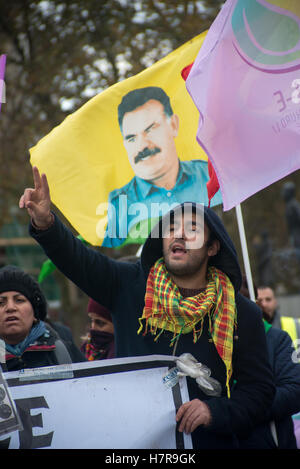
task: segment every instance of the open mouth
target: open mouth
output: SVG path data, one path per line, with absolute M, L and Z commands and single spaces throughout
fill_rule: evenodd
M 10 316 L 6 318 L 5 321 L 7 323 L 15 322 L 19 320 L 19 318 L 15 316 Z
M 184 246 L 178 244 L 174 244 L 171 248 L 172 255 L 173 254 L 178 255 L 182 255 L 186 253 L 187 253 L 187 251 Z

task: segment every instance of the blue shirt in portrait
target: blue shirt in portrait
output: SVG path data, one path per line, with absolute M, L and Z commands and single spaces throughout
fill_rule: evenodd
M 175 186 L 170 190 L 156 186 L 149 182 L 136 176 L 127 184 L 121 188 L 113 190 L 109 195 L 109 200 L 107 218 L 108 219 L 106 231 L 102 246 L 107 247 L 119 247 L 126 242 L 139 243 L 148 236 L 150 230 L 157 221 L 159 217 L 165 214 L 176 205 L 180 204 L 187 201 L 201 203 L 208 206 L 208 199 L 206 183 L 209 179 L 207 162 L 202 160 L 191 160 L 189 161 L 180 161 L 178 176 Z M 222 203 L 222 199 L 220 189 L 211 200 L 211 207 Z M 149 229 L 149 223 L 143 224 L 147 219 L 153 222 Z

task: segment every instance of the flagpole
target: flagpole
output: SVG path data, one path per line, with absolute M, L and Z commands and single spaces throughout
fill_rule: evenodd
M 5 74 L 6 60 L 6 56 L 7 55 L 3 54 L 1 55 L 0 56 L 0 112 L 1 110 L 1 105 L 6 102 L 5 89 L 5 84 L 4 80 Z
M 138 249 L 137 254 L 136 252 L 136 257 L 140 257 L 141 255 L 142 250 L 143 246 L 143 243 Z
M 245 233 L 242 212 L 241 205 L 239 204 L 234 208 L 236 208 L 236 212 L 237 220 L 239 231 L 241 244 L 244 263 L 245 271 L 248 287 L 250 298 L 252 301 L 256 301 L 255 296 L 252 277 L 250 264 Z

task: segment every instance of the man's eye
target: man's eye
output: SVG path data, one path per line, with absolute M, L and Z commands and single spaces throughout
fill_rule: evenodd
M 186 230 L 184 231 L 191 232 L 196 231 L 196 227 L 193 225 L 185 225 L 184 229 Z
M 146 129 L 146 133 L 148 134 L 153 130 L 155 130 L 158 126 L 157 122 L 156 124 L 154 124 L 148 128 Z

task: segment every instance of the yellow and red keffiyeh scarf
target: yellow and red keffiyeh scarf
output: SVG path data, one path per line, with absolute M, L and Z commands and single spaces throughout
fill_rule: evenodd
M 229 396 L 229 382 L 232 372 L 233 337 L 237 314 L 236 309 L 234 288 L 228 276 L 215 267 L 209 267 L 206 290 L 192 297 L 183 297 L 177 286 L 172 280 L 165 266 L 163 258 L 160 258 L 151 269 L 147 281 L 145 299 L 145 304 L 142 316 L 139 320 L 140 326 L 138 335 L 145 325 L 144 336 L 149 332 L 155 336 L 155 342 L 165 329 L 174 333 L 170 346 L 174 345 L 175 340 L 182 334 L 193 332 L 193 339 L 195 344 L 201 335 L 205 317 L 208 316 L 209 322 L 209 331 L 218 352 L 226 367 L 226 384 Z

